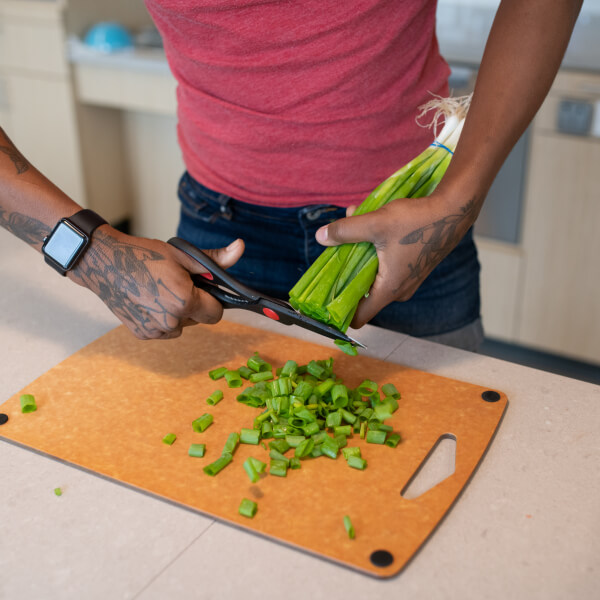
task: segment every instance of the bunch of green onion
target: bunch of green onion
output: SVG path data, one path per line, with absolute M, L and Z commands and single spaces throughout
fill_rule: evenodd
M 375 279 L 378 268 L 378 260 L 375 248 L 369 241 L 327 247 L 289 292 L 290 304 L 299 312 L 331 325 L 344 332 L 348 329 L 360 301 L 368 292 Z M 433 109 L 435 113 L 431 124 L 435 125 L 442 114 L 445 120 L 443 128 L 429 147 L 379 185 L 355 210 L 354 215 L 361 215 L 378 209 L 394 199 L 426 197 L 434 191 L 446 171 L 459 138 L 470 101 L 470 96 L 455 98 L 436 98 L 422 107 L 419 117 Z

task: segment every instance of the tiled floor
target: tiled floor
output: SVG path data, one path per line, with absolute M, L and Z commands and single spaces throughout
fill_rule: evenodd
M 538 369 L 599 385 L 600 385 L 600 365 L 595 365 L 533 350 L 527 348 L 490 339 L 486 339 L 480 349 L 481 354 Z

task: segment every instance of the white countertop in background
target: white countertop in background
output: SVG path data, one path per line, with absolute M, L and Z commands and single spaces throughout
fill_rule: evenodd
M 379 581 L 243 531 L 0 440 L 0 598 L 9 600 L 96 599 L 261 599 L 266 598 L 348 600 L 404 598 L 431 600 L 446 598 L 519 600 L 584 599 L 596 597 L 600 586 L 600 486 L 599 463 L 600 387 L 373 328 L 367 326 L 356 335 L 368 344 L 370 355 L 431 372 L 505 391 L 509 399 L 509 407 L 488 453 L 460 498 L 426 544 L 398 577 Z M 94 295 L 55 274 L 35 252 L 0 228 L 0 403 L 85 345 L 117 325 L 117 321 Z M 255 318 L 252 326 L 272 328 L 279 326 L 267 319 Z M 297 331 L 293 334 L 317 342 L 317 335 Z M 66 491 L 59 499 L 51 491 L 59 485 Z M 231 320 L 249 320 L 241 313 L 228 315 Z
M 499 1 L 495 0 L 439 0 L 437 12 L 437 34 L 441 52 L 448 62 L 476 66 L 480 63 L 484 48 Z M 585 0 L 562 64 L 562 68 L 585 71 L 600 72 L 600 0 Z M 119 68 L 170 73 L 162 49 L 138 48 L 117 52 L 113 54 L 103 54 L 87 48 L 77 37 L 71 37 L 68 44 L 68 51 L 71 62 L 81 64 L 92 64 Z

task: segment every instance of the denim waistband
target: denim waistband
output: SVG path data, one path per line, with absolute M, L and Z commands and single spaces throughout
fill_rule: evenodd
M 186 172 L 181 178 L 179 186 L 179 195 L 182 200 L 188 200 L 199 217 L 201 211 L 207 212 L 207 217 L 212 223 L 219 217 L 228 220 L 235 214 L 243 218 L 249 218 L 281 225 L 300 224 L 313 225 L 318 221 L 324 220 L 327 222 L 344 217 L 346 208 L 324 204 L 317 204 L 300 207 L 278 207 L 257 205 L 241 201 L 206 187 L 195 180 Z

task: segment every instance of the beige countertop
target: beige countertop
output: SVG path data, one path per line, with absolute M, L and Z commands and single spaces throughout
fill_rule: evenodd
M 595 597 L 600 583 L 600 460 L 600 387 L 369 327 L 355 333 L 369 348 L 370 355 L 426 371 L 505 391 L 510 403 L 497 434 L 477 472 L 441 525 L 399 576 L 382 582 L 248 533 L 0 440 L 0 598 L 8 599 L 227 598 L 405 598 L 433 600 L 440 598 L 562 599 Z M 118 324 L 96 297 L 60 277 L 23 243 L 0 229 L 0 403 L 64 359 Z M 231 313 L 226 317 L 264 328 L 279 327 L 266 319 Z M 286 333 L 319 342 L 317 336 L 290 328 Z M 60 499 L 51 492 L 58 485 L 66 491 Z

